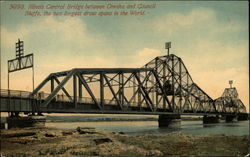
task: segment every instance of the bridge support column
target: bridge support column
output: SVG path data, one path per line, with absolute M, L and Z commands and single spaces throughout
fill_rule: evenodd
M 226 115 L 225 117 L 225 121 L 228 122 L 236 121 L 237 120 L 237 116 L 235 115 Z
M 175 126 L 180 125 L 181 121 L 180 115 L 174 114 L 172 115 L 159 115 L 158 122 L 158 126 L 161 128 L 162 127 Z
M 221 122 L 219 120 L 219 116 L 210 116 L 204 115 L 203 118 L 203 124 L 217 123 Z
M 239 121 L 248 120 L 249 118 L 249 114 L 247 113 L 240 113 L 237 117 L 238 122 Z
M 24 117 L 18 116 L 20 115 L 16 116 L 16 115 L 14 116 L 10 116 L 6 118 L 6 119 L 8 126 L 8 130 L 9 128 L 20 127 L 18 128 L 26 127 L 41 126 L 45 126 L 45 122 L 46 120 L 45 116 L 37 115 L 31 115 Z

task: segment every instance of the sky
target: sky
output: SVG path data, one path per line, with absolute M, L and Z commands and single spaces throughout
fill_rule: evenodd
M 62 2 L 57 1 L 51 2 L 36 2 L 32 1 L 22 2 L 1 2 L 1 89 L 7 89 L 7 60 L 15 58 L 15 43 L 19 37 L 24 43 L 25 54 L 34 53 L 35 61 L 35 86 L 39 84 L 46 76 L 53 72 L 68 70 L 74 68 L 82 68 L 141 67 L 148 62 L 157 56 L 166 55 L 166 51 L 164 48 L 164 42 L 172 41 L 172 46 L 169 52 L 181 57 L 195 83 L 199 85 L 206 93 L 214 99 L 220 97 L 226 87 L 229 87 L 228 80 L 234 80 L 233 86 L 237 88 L 241 100 L 249 109 L 249 48 L 248 1 L 230 1 L 226 2 L 220 1 L 188 1 L 184 2 L 180 1 L 149 1 L 145 2 L 141 1 L 135 2 L 124 1 L 114 2 L 109 1 L 103 2 L 80 2 L 82 1 L 72 2 L 68 1 Z M 86 4 L 91 5 L 102 4 L 106 5 L 110 3 L 127 5 L 130 4 L 155 4 L 156 7 L 152 9 L 146 9 L 145 15 L 141 16 L 79 16 L 75 17 L 55 16 L 42 16 L 38 17 L 24 16 L 25 10 L 16 10 L 10 9 L 10 4 L 23 4 L 27 7 L 30 4 L 42 5 L 75 4 Z M 31 69 L 21 71 L 10 74 L 10 89 L 32 91 L 32 73 Z M 118 12 L 119 9 L 112 9 Z M 66 9 L 62 11 L 71 11 Z

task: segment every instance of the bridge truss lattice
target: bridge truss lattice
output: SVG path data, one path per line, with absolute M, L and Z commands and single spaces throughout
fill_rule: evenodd
M 159 113 L 173 113 L 177 114 L 190 113 L 222 113 L 227 112 L 231 113 L 236 112 L 245 112 L 244 105 L 241 101 L 237 101 L 238 105 L 231 106 L 230 108 L 226 107 L 228 104 L 223 103 L 227 97 L 220 98 L 215 101 L 194 82 L 181 58 L 180 58 L 173 54 L 161 56 L 155 58 L 141 68 L 88 68 L 74 69 L 67 71 L 59 72 L 50 74 L 46 79 L 42 81 L 30 95 L 31 98 L 35 98 L 41 101 L 33 108 L 37 111 L 42 110 L 44 111 L 53 109 L 59 112 L 67 109 L 75 112 L 79 111 L 94 112 L 98 113 L 107 111 L 116 113 L 119 112 L 123 113 L 136 112 Z M 45 88 L 50 90 L 48 94 L 45 94 L 40 91 Z

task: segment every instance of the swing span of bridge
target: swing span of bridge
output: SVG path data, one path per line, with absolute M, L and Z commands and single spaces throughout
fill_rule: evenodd
M 19 112 L 30 113 L 101 113 L 124 114 L 156 114 L 160 115 L 169 114 L 206 115 L 212 114 L 215 115 L 234 115 L 247 114 L 245 106 L 239 98 L 235 87 L 226 88 L 221 97 L 213 99 L 194 82 L 185 65 L 181 58 L 173 54 L 156 57 L 141 68 L 78 68 L 67 71 L 52 73 L 49 75 L 31 92 L 8 90 L 1 89 L 1 112 L 21 113 Z M 42 92 L 46 90 L 50 92 Z

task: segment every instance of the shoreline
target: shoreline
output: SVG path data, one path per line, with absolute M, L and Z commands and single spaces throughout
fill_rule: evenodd
M 133 136 L 125 134 L 122 132 L 110 132 L 88 127 L 77 128 L 73 130 L 59 129 L 43 127 L 35 127 L 31 128 L 22 128 L 6 130 L 1 130 L 1 145 L 2 155 L 9 156 L 46 156 L 50 155 L 69 156 L 102 156 L 106 157 L 111 156 L 156 156 L 183 155 L 187 156 L 191 155 L 200 156 L 244 156 L 248 153 L 249 139 L 248 135 L 240 136 L 216 135 L 192 135 L 180 133 L 169 133 L 158 135 L 141 135 Z

